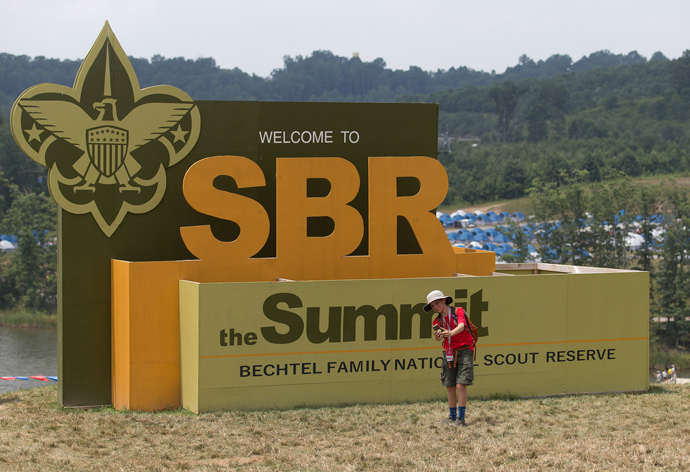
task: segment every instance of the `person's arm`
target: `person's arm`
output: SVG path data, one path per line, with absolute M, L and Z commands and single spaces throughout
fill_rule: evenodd
M 459 323 L 455 328 L 450 331 L 444 330 L 442 333 L 442 337 L 447 338 L 459 334 L 463 331 L 465 327 L 465 323 Z

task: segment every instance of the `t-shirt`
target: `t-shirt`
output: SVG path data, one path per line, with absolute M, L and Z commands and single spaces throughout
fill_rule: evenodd
M 449 338 L 444 338 L 443 343 L 444 350 L 448 352 L 457 349 L 459 349 L 463 346 L 469 347 L 469 349 L 474 350 L 472 336 L 467 326 L 465 326 L 464 330 L 460 333 Z M 443 319 L 439 323 L 439 316 L 435 317 L 432 325 L 440 325 L 441 327 L 450 331 L 459 325 L 458 323 L 466 324 L 464 310 L 460 307 L 450 307 L 450 310 L 457 310 L 456 311 L 457 317 L 453 315 L 451 311 L 449 317 L 449 311 L 443 314 Z M 448 345 L 450 339 L 450 349 Z

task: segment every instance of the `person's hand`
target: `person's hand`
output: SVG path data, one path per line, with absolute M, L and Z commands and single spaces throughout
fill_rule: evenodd
M 437 341 L 441 341 L 443 338 L 447 337 L 446 333 L 448 333 L 448 331 L 444 329 L 439 330 L 434 332 L 434 337 Z

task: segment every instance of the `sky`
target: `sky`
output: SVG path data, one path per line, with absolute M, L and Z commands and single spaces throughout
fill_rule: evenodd
M 149 59 L 155 55 L 192 59 L 212 57 L 221 68 L 235 68 L 264 77 L 283 66 L 283 56 L 309 56 L 314 50 L 329 50 L 337 55 L 349 58 L 356 52 L 366 62 L 382 57 L 389 68 L 406 70 L 412 65 L 428 71 L 464 66 L 477 70 L 500 73 L 515 65 L 523 54 L 537 61 L 546 59 L 554 54 L 569 54 L 575 62 L 583 56 L 605 49 L 617 54 L 626 54 L 634 50 L 649 59 L 658 50 L 672 60 L 690 48 L 690 29 L 687 25 L 690 9 L 689 0 L 471 0 L 252 0 L 14 0 L 0 0 L 0 53 L 75 60 L 84 58 L 107 20 L 128 56 Z

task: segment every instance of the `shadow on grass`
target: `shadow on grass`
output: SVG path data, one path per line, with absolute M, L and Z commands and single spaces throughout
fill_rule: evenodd
M 486 396 L 474 397 L 473 396 L 472 401 L 514 401 L 523 400 L 529 397 L 522 396 L 518 394 L 508 391 L 506 392 L 496 392 Z
M 650 384 L 648 391 L 639 393 L 643 395 L 651 394 L 655 395 L 662 394 L 672 394 L 671 390 L 668 387 L 661 385 Z
M 84 408 L 77 408 L 74 410 L 81 410 L 96 413 L 107 413 L 117 415 L 123 415 L 127 416 L 138 415 L 168 415 L 191 416 L 200 416 L 190 410 L 180 407 L 172 407 L 153 411 L 139 410 L 131 410 L 123 407 L 121 410 L 116 409 L 113 405 L 106 405 L 104 406 L 100 406 Z
M 18 402 L 21 401 L 18 394 L 6 394 L 1 396 L 0 397 L 0 405 L 2 405 L 8 403 Z

